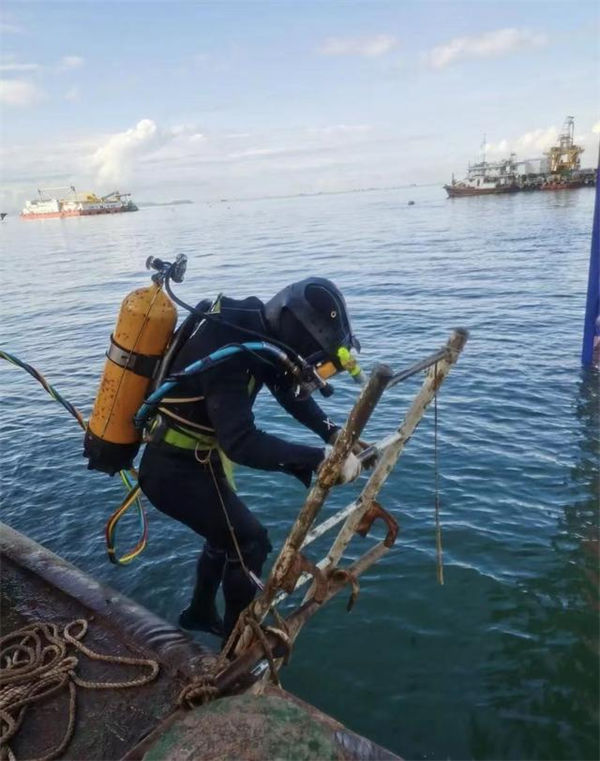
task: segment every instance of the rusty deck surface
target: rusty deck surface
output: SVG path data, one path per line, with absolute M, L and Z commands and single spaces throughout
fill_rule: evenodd
M 99 653 L 154 659 L 160 663 L 159 676 L 149 685 L 125 689 L 91 690 L 77 687 L 77 727 L 63 759 L 119 759 L 174 709 L 178 693 L 210 655 L 182 632 L 122 595 L 99 583 L 59 557 L 4 524 L 0 524 L 1 577 L 0 598 L 0 630 L 3 636 L 31 623 L 46 622 L 65 624 L 76 619 L 86 618 L 90 627 L 82 643 Z M 23 725 L 12 746 L 17 758 L 36 758 L 57 745 L 64 733 L 68 716 L 68 695 L 66 691 L 29 708 Z M 91 660 L 79 654 L 78 675 L 90 681 L 122 681 L 141 676 L 143 669 Z
M 61 758 L 82 761 L 122 759 L 178 761 L 242 760 L 303 759 L 318 761 L 325 759 L 397 759 L 393 754 L 346 729 L 343 725 L 282 690 L 269 687 L 265 695 L 246 694 L 224 698 L 191 711 L 177 710 L 177 694 L 215 657 L 178 629 L 110 588 L 102 585 L 58 556 L 0 522 L 0 632 L 2 636 L 35 622 L 64 624 L 83 617 L 90 625 L 83 644 L 99 653 L 153 659 L 161 665 L 158 677 L 148 685 L 123 689 L 78 689 L 75 734 Z M 68 717 L 68 694 L 66 690 L 30 707 L 19 733 L 10 743 L 17 759 L 39 758 L 62 740 Z M 89 681 L 124 681 L 142 675 L 141 668 L 94 661 L 78 653 L 77 675 Z

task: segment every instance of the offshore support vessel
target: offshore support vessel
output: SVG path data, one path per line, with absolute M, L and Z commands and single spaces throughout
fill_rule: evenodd
M 589 186 L 594 187 L 596 183 L 596 169 L 581 169 L 581 155 L 584 149 L 574 143 L 574 117 L 567 116 L 557 143 L 546 151 L 543 158 L 519 160 L 514 152 L 508 158 L 497 162 L 486 162 L 484 139 L 482 160 L 469 165 L 466 178 L 458 181 L 452 177 L 451 183 L 444 186 L 450 198 L 469 196 L 513 193 L 522 191 L 571 189 Z
M 78 193 L 73 186 L 68 186 L 72 196 L 65 198 L 53 198 L 48 195 L 49 190 L 62 190 L 58 188 L 45 190 L 38 189 L 39 198 L 27 201 L 20 215 L 24 219 L 33 219 L 56 218 L 110 214 L 137 211 L 138 207 L 131 201 L 129 193 L 122 193 L 115 191 L 104 196 L 99 197 L 93 192 Z

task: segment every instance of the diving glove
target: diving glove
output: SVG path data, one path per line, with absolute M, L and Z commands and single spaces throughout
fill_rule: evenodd
M 360 454 L 371 446 L 369 443 L 359 438 L 352 447 L 352 451 L 356 456 L 360 456 Z M 374 465 L 377 458 L 376 453 L 373 456 L 361 461 L 363 469 L 369 469 Z M 332 445 L 335 443 L 341 432 L 342 428 L 338 428 L 329 436 L 328 443 Z
M 359 476 L 362 470 L 362 466 L 361 462 L 353 452 L 350 452 L 342 463 L 337 484 L 343 484 L 351 482 Z M 326 446 L 324 462 L 330 454 L 332 450 L 332 446 Z

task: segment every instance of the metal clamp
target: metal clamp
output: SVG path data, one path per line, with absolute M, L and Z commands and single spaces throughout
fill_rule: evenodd
M 388 530 L 386 537 L 383 544 L 389 549 L 395 543 L 399 529 L 399 525 L 395 520 L 388 512 L 384 510 L 378 502 L 374 500 L 369 508 L 363 515 L 356 528 L 355 532 L 361 536 L 366 537 L 375 521 L 379 518 L 386 523 Z
M 295 553 L 286 574 L 281 578 L 280 587 L 290 595 L 295 589 L 298 581 L 302 573 L 305 572 L 313 578 L 314 586 L 314 593 L 311 598 L 318 603 L 322 603 L 325 599 L 327 595 L 328 587 L 327 579 L 322 570 L 300 553 Z
M 120 346 L 111 334 L 110 344 L 106 354 L 107 358 L 119 366 L 143 377 L 152 378 L 154 375 L 163 356 L 159 355 L 150 356 L 131 351 Z
M 338 568 L 334 568 L 329 571 L 328 578 L 335 582 L 341 582 L 345 584 L 351 584 L 352 588 L 352 591 L 346 607 L 347 612 L 351 611 L 359 594 L 360 588 L 357 575 L 346 569 Z

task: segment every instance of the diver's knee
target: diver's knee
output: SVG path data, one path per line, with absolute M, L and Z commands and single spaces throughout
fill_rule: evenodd
M 211 561 L 224 560 L 226 553 L 225 549 L 212 544 L 206 539 L 202 551 Z
M 273 549 L 268 537 L 268 532 L 263 528 L 261 532 L 239 544 L 238 547 L 227 552 L 227 560 L 228 564 L 239 563 L 240 559 L 238 553 L 238 549 L 244 563 L 249 568 L 256 573 L 260 573 L 263 565 L 268 555 Z

